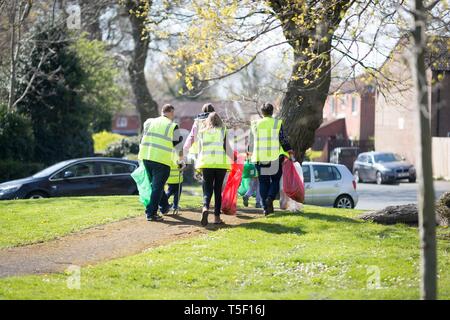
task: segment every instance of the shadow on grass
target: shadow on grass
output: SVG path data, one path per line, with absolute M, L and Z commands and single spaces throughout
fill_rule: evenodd
M 254 222 L 246 224 L 240 225 L 236 228 L 241 228 L 249 230 L 257 230 L 269 233 L 276 234 L 293 234 L 302 235 L 306 233 L 299 228 L 301 227 L 291 227 L 275 223 L 271 223 L 270 220 L 267 222 Z

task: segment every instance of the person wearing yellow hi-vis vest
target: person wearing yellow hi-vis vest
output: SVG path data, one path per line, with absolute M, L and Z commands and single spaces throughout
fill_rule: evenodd
M 184 180 L 183 173 L 179 166 L 174 164 L 171 168 L 169 177 L 167 181 L 168 189 L 162 197 L 160 205 L 160 208 L 164 208 L 168 206 L 172 208 L 174 215 L 179 211 L 179 204 L 180 194 L 182 191 L 182 184 Z M 169 204 L 169 200 L 172 195 L 174 197 L 172 206 Z
M 282 176 L 282 163 L 285 156 L 293 157 L 294 153 L 284 133 L 282 120 L 273 117 L 274 107 L 269 103 L 265 103 L 261 109 L 263 115 L 262 119 L 252 122 L 251 128 L 249 148 L 248 152 L 251 157 L 251 162 L 255 164 L 258 172 L 259 179 L 260 193 L 263 204 L 264 214 L 267 215 L 274 212 L 273 206 L 273 202 L 280 190 L 280 180 Z
M 155 118 L 148 119 L 144 124 L 143 136 L 140 145 L 138 159 L 142 161 L 146 169 L 152 188 L 152 192 L 149 204 L 146 209 L 147 221 L 159 221 L 163 219 L 158 214 L 158 207 L 164 195 L 164 187 L 170 175 L 171 167 L 178 165 L 182 169 L 186 166 L 182 158 L 182 152 L 177 158 L 175 147 L 184 140 L 179 134 L 177 125 L 173 122 L 175 110 L 173 106 L 166 104 L 162 109 L 162 116 Z M 170 206 L 165 205 L 161 210 L 163 214 L 168 213 Z
M 194 123 L 190 132 L 183 147 L 184 151 L 184 156 L 189 154 L 193 156 L 198 156 L 199 149 L 198 138 L 198 133 L 202 130 L 207 119 L 210 113 L 215 112 L 215 109 L 211 103 L 206 103 L 202 108 L 202 112 L 194 119 Z
M 202 170 L 203 178 L 203 204 L 201 225 L 206 226 L 208 223 L 208 218 L 211 199 L 214 193 L 214 208 L 215 224 L 222 224 L 223 222 L 220 218 L 221 213 L 222 195 L 222 187 L 227 171 L 231 169 L 233 153 L 231 148 L 227 143 L 227 130 L 222 120 L 217 113 L 213 112 L 209 114 L 201 131 L 198 132 L 199 153 L 196 163 L 196 169 Z

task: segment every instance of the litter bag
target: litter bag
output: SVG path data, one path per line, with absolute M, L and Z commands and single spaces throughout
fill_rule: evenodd
M 300 203 L 304 203 L 305 191 L 303 180 L 294 162 L 286 158 L 282 165 L 283 177 L 283 190 L 289 198 L 295 201 Z M 297 167 L 301 165 L 299 165 L 299 163 Z
M 244 196 L 248 191 L 250 187 L 250 185 L 252 178 L 247 178 L 243 177 L 242 180 L 242 181 L 238 190 L 238 194 L 241 196 Z M 245 172 L 245 169 L 244 170 Z
M 244 179 L 253 178 L 257 176 L 257 173 L 256 166 L 249 161 L 251 160 L 246 160 L 244 165 L 242 177 Z
M 232 165 L 232 168 L 225 186 L 224 190 L 222 194 L 222 212 L 227 215 L 236 215 L 237 209 L 237 204 L 238 190 L 241 183 L 244 164 L 240 161 L 238 161 Z
M 146 207 L 150 202 L 151 194 L 152 190 L 151 185 L 147 172 L 143 163 L 140 163 L 139 167 L 133 172 L 131 173 L 131 177 L 133 178 L 136 183 L 138 189 L 140 202 Z

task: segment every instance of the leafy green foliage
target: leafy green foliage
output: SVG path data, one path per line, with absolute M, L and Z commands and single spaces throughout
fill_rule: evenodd
M 16 161 L 27 161 L 33 153 L 35 144 L 31 121 L 27 116 L 14 112 L 7 112 L 6 107 L 0 106 L 0 159 L 12 159 Z M 0 173 L 0 180 L 2 176 Z
M 8 181 L 13 180 L 19 179 L 31 176 L 41 170 L 45 167 L 43 164 L 26 162 L 18 160 L 0 160 L 0 183 Z
M 34 156 L 35 160 L 48 164 L 71 158 L 88 156 L 93 154 L 93 144 L 90 125 L 90 118 L 91 110 L 80 93 L 83 88 L 87 74 L 83 68 L 81 59 L 77 55 L 75 51 L 71 49 L 70 35 L 64 27 L 51 27 L 43 25 L 37 28 L 33 38 L 35 47 L 31 50 L 29 58 L 22 63 L 21 72 L 28 75 L 28 82 L 34 74 L 35 78 L 32 91 L 30 91 L 18 106 L 18 111 L 31 117 L 36 144 Z M 43 57 L 47 57 L 41 66 L 39 73 L 34 73 Z M 19 84 L 23 87 L 27 86 L 27 82 Z M 20 93 L 26 89 L 21 88 Z
M 137 155 L 139 152 L 139 146 L 140 142 L 139 137 L 128 137 L 130 138 L 125 138 L 120 141 L 115 142 L 109 145 L 106 150 L 105 155 L 111 157 L 115 157 L 122 158 L 129 154 L 132 154 Z
M 119 74 L 119 71 L 115 64 L 114 58 L 106 52 L 106 46 L 103 42 L 95 40 L 88 40 L 84 34 L 70 46 L 78 58 L 84 72 L 85 76 L 82 81 L 81 89 L 80 93 L 84 102 L 89 108 L 91 115 L 91 128 L 93 132 L 110 131 L 111 129 L 112 118 L 114 113 L 123 107 L 124 101 L 123 97 L 126 96 L 123 89 L 117 84 L 116 80 Z

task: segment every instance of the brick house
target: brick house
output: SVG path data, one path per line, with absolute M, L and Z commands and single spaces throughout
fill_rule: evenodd
M 408 63 L 408 41 L 403 38 L 397 45 L 391 55 L 391 59 L 387 60 L 383 66 L 383 72 L 395 80 L 398 86 L 388 85 L 377 89 L 375 113 L 375 147 L 377 151 L 396 152 L 415 165 L 419 142 L 415 107 L 412 101 L 415 93 L 412 83 L 412 76 L 410 67 Z M 450 38 L 444 38 L 440 37 L 429 44 L 435 48 L 427 53 L 427 64 L 428 98 L 430 115 L 431 133 L 432 137 L 450 137 Z
M 327 97 L 323 110 L 323 118 L 325 123 L 340 119 L 345 119 L 345 123 L 348 139 L 353 140 L 368 140 L 373 139 L 374 135 L 375 99 L 375 87 L 370 84 L 366 84 L 362 77 L 347 81 L 331 88 L 329 92 L 335 92 Z
M 135 136 L 139 134 L 141 125 L 139 113 L 134 109 L 128 109 L 120 112 L 114 115 L 112 122 L 112 132 L 115 133 L 127 136 Z

